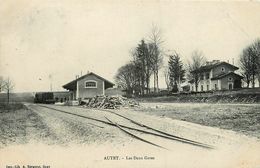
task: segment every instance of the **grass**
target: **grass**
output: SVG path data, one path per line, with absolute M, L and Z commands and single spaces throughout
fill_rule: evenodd
M 34 100 L 34 93 L 30 92 L 26 92 L 22 93 L 10 93 L 10 101 L 15 102 L 33 102 Z M 6 102 L 7 100 L 7 94 L 5 93 L 0 93 L 0 102 Z
M 186 95 L 175 95 L 167 96 L 153 97 L 149 97 L 137 98 L 138 101 L 145 102 L 167 102 L 186 103 L 190 102 L 199 103 L 249 103 L 260 103 L 260 94 L 258 93 L 250 93 L 244 92 L 246 93 L 239 92 L 241 93 L 227 94 L 221 93 L 221 94 L 201 93 L 203 94 L 198 93 L 195 95 L 196 94 Z
M 8 145 L 15 144 L 22 144 L 27 143 L 30 139 L 35 138 L 47 137 L 46 136 L 47 133 L 48 135 L 48 129 L 41 119 L 37 114 L 32 111 L 27 109 L 23 104 L 19 103 L 14 103 L 8 104 L 4 103 L 0 103 L 0 148 L 1 148 Z
M 221 128 L 231 130 L 255 137 L 260 138 L 260 105 L 258 104 L 245 105 L 239 104 L 209 104 L 203 103 L 199 104 L 185 103 L 173 103 L 165 105 L 162 103 L 155 103 L 152 105 L 158 104 L 156 108 L 148 108 L 150 107 L 138 109 L 138 111 L 148 113 L 154 115 L 167 117 L 171 118 L 195 123 L 203 125 Z
M 1 112 L 10 111 L 14 111 L 22 109 L 23 109 L 27 108 L 21 103 L 8 103 L 10 104 L 6 103 L 0 103 L 0 114 Z

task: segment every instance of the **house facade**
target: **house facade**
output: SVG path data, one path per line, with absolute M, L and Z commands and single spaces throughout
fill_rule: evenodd
M 238 88 L 241 88 L 241 80 L 243 77 L 238 74 L 234 72 L 240 68 L 226 62 L 220 62 L 219 60 L 215 60 L 211 62 L 207 62 L 205 66 L 200 67 L 200 68 L 192 72 L 198 74 L 198 82 L 197 91 L 202 92 L 202 91 L 223 90 L 230 90 Z M 195 79 L 194 81 L 194 79 L 190 81 L 191 91 L 196 91 Z
M 89 73 L 78 78 L 62 86 L 66 89 L 71 93 L 70 100 L 86 99 L 91 98 L 98 95 L 105 95 L 105 90 L 114 86 L 115 85 L 111 82 L 96 74 L 92 72 Z

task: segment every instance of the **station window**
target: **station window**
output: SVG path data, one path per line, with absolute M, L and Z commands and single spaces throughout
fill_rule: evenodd
M 228 80 L 231 81 L 232 81 L 232 77 L 229 77 Z
M 222 66 L 221 71 L 224 72 L 225 70 L 224 66 L 223 68 Z
M 85 84 L 85 88 L 97 88 L 97 82 L 95 81 L 86 81 Z
M 203 85 L 201 85 L 201 91 L 203 91 Z

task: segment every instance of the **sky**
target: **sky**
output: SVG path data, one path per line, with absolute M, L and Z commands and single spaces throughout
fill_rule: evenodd
M 260 2 L 229 2 L 225 1 L 203 2 L 159 0 L 108 0 L 104 1 L 98 0 L 52 0 L 37 1 L 33 0 L 9 0 L 1 3 L 0 10 L 0 75 L 5 77 L 9 76 L 15 85 L 14 92 L 49 91 L 51 82 L 53 90 L 62 90 L 62 85 L 74 80 L 76 75 L 86 74 L 89 70 L 113 82 L 118 68 L 126 63 L 131 59 L 130 52 L 143 39 L 147 39 L 154 24 L 160 28 L 164 42 L 162 46 L 168 55 L 177 50 L 182 60 L 186 62 L 194 50 L 201 50 L 209 61 L 215 59 L 225 61 L 234 59 L 237 66 L 239 57 L 244 48 L 260 36 Z M 164 79 L 161 72 L 159 86 L 165 87 Z M 168 57 L 164 55 L 164 63 L 167 64 Z

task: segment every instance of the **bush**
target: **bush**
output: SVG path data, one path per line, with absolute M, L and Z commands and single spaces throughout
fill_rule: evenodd
M 14 110 L 12 111 L 23 109 L 26 107 L 21 103 L 8 103 L 10 104 L 4 103 L 0 103 L 0 110 L 1 112 L 7 110 L 5 111 Z
M 177 93 L 178 92 L 178 88 L 176 83 L 175 86 L 174 84 L 171 92 L 173 93 Z

